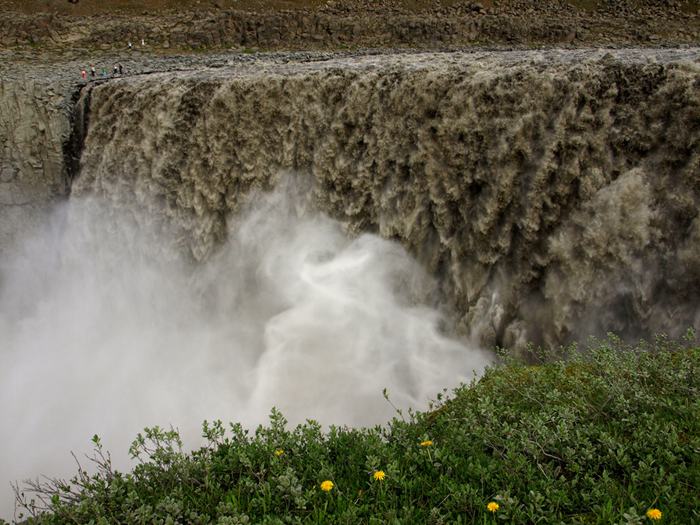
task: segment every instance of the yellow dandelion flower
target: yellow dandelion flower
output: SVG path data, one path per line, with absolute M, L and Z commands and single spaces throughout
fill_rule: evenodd
M 646 516 L 651 520 L 657 521 L 662 519 L 662 513 L 659 509 L 655 508 L 651 508 L 653 509 L 649 509 L 646 513 Z
M 433 445 L 433 441 L 431 440 L 425 440 L 421 442 L 420 441 L 420 446 L 423 447 L 429 447 Z
M 386 474 L 384 471 L 380 470 L 373 472 L 373 479 L 377 481 L 383 481 L 386 475 Z
M 328 492 L 332 490 L 334 486 L 333 482 L 329 480 L 324 480 L 320 485 L 321 490 L 325 492 Z
M 282 449 L 277 449 L 274 451 L 274 455 L 278 457 L 279 457 L 284 454 L 284 450 Z
M 500 506 L 499 505 L 499 504 L 493 501 L 492 501 L 487 504 L 487 510 L 492 513 L 493 513 L 497 512 Z

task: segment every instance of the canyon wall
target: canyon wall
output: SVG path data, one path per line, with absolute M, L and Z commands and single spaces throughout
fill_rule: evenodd
M 39 225 L 46 217 L 46 213 L 55 200 L 68 195 L 70 183 L 64 156 L 64 142 L 70 137 L 73 106 L 70 93 L 63 85 L 56 85 L 43 76 L 4 75 L 0 81 L 0 256 L 23 234 Z
M 402 0 L 295 1 L 289 2 L 247 0 L 173 1 L 168 10 L 160 0 L 142 0 L 127 10 L 123 2 L 83 1 L 74 3 L 33 0 L 0 0 L 0 47 L 19 48 L 74 54 L 94 54 L 96 50 L 125 50 L 128 40 L 141 49 L 141 39 L 145 39 L 146 49 L 265 49 L 270 50 L 410 47 L 424 49 L 466 46 L 609 46 L 613 45 L 660 46 L 696 45 L 700 34 L 700 20 L 697 2 L 690 0 L 510 0 L 425 2 Z
M 678 51 L 588 51 L 379 55 L 299 63 L 261 60 L 235 66 L 116 79 L 90 90 L 89 123 L 78 176 L 71 189 L 74 195 L 98 194 L 137 217 L 177 230 L 181 245 L 198 261 L 213 255 L 248 194 L 270 188 L 285 177 L 298 177 L 316 208 L 345 223 L 350 232 L 372 231 L 403 243 L 440 282 L 442 293 L 456 311 L 460 328 L 484 345 L 556 344 L 612 330 L 629 338 L 664 331 L 677 336 L 691 326 L 700 329 L 700 67 L 697 50 Z

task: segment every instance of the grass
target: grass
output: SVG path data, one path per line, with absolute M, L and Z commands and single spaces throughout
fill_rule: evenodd
M 653 523 L 646 513 L 651 509 L 660 509 L 662 523 L 700 523 L 700 349 L 691 336 L 678 343 L 663 337 L 629 346 L 613 336 L 581 352 L 572 346 L 556 357 L 538 356 L 550 362 L 535 366 L 507 357 L 486 372 L 479 381 L 442 395 L 427 412 L 400 414 L 387 426 L 367 429 L 331 428 L 326 431 L 313 421 L 289 430 L 283 416 L 273 409 L 269 424 L 249 433 L 237 424 L 205 423 L 202 430 L 209 444 L 193 453 L 183 453 L 177 431 L 148 428 L 132 443 L 131 454 L 139 462 L 131 473 L 114 472 L 98 438 L 94 437 L 96 473 L 89 476 L 82 468 L 70 484 L 56 480 L 24 488 L 25 513 L 36 515 L 26 523 L 209 523 L 224 524 L 345 523 L 457 523 L 630 524 Z

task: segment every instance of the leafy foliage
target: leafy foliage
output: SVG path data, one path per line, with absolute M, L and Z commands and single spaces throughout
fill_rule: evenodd
M 648 523 L 647 509 L 659 508 L 666 523 L 700 523 L 700 347 L 663 338 L 630 347 L 612 336 L 582 352 L 571 346 L 555 361 L 533 367 L 509 357 L 487 371 L 479 381 L 461 387 L 448 397 L 441 395 L 429 411 L 395 419 L 388 426 L 367 429 L 331 428 L 326 432 L 313 420 L 290 431 L 283 416 L 273 409 L 269 424 L 250 433 L 236 423 L 227 428 L 219 421 L 202 425 L 208 445 L 189 454 L 182 451 L 178 433 L 157 428 L 146 429 L 133 443 L 130 454 L 139 462 L 130 473 L 114 472 L 98 438 L 94 438 L 97 473 L 88 475 L 82 468 L 72 482 L 35 483 L 17 492 L 31 523 L 235 524 L 334 523 L 529 523 L 631 524 Z M 334 482 L 330 491 L 320 490 L 325 479 Z

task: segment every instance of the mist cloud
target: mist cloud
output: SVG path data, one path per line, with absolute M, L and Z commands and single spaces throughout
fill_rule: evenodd
M 434 283 L 399 245 L 369 234 L 350 239 L 339 223 L 309 211 L 285 189 L 256 198 L 247 211 L 230 226 L 228 240 L 206 263 L 193 264 L 177 250 L 165 227 L 143 228 L 134 218 L 111 209 L 107 202 L 83 197 L 57 210 L 49 226 L 16 250 L 13 259 L 0 262 L 0 396 L 3 439 L 0 515 L 11 515 L 12 503 L 9 481 L 41 475 L 69 475 L 74 471 L 69 451 L 86 451 L 92 434 L 100 434 L 121 468 L 127 467 L 125 453 L 132 438 L 145 426 L 176 426 L 190 446 L 197 446 L 201 420 L 217 418 L 254 425 L 265 421 L 271 407 L 278 406 L 293 424 L 312 417 L 324 424 L 371 425 L 389 420 L 394 411 L 381 395 L 386 386 L 396 406 L 421 408 L 440 390 L 468 380 L 491 360 L 488 354 L 442 334 L 442 315 L 430 306 Z

